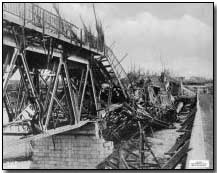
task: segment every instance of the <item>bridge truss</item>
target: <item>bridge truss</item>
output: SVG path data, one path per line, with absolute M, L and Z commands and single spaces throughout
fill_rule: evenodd
M 126 86 L 121 82 L 121 78 L 126 77 L 126 73 L 118 60 L 110 48 L 105 45 L 100 36 L 89 38 L 83 30 L 59 17 L 45 10 L 33 3 L 3 3 L 3 103 L 8 116 L 9 122 L 4 125 L 4 134 L 31 136 L 31 141 L 36 136 L 42 137 L 64 132 L 71 129 L 80 127 L 90 121 L 97 121 L 100 117 L 100 110 L 109 105 L 112 101 L 113 88 L 117 88 L 116 92 L 119 92 L 118 96 L 127 99 L 129 95 L 126 90 Z M 109 83 L 109 90 L 106 99 L 101 97 L 103 83 Z

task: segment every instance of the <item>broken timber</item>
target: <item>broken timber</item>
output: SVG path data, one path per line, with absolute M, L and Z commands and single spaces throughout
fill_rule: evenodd
M 36 135 L 23 138 L 24 139 L 15 140 L 7 143 L 7 145 L 13 145 L 27 142 L 31 142 L 30 141 L 39 139 L 51 136 L 65 132 L 76 129 L 85 125 L 86 124 L 92 122 L 88 120 L 84 121 L 80 121 L 78 124 L 72 125 L 68 125 L 61 127 L 59 127 L 55 129 L 51 129 L 46 131 L 41 134 Z
M 180 136 L 182 137 L 179 137 L 176 141 L 176 142 L 169 151 L 164 154 L 173 155 L 185 142 L 186 141 L 190 138 L 191 135 L 190 132 L 185 132 L 185 133 Z
M 190 149 L 188 148 L 189 146 L 190 140 L 189 140 L 187 141 L 186 141 L 182 148 L 179 149 L 169 160 L 165 165 L 163 165 L 162 169 L 174 169 L 177 165 L 187 153 Z

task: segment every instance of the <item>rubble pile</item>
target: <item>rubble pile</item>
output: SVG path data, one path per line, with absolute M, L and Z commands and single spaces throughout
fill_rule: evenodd
M 177 119 L 176 113 L 176 109 L 173 108 L 175 107 L 169 107 L 169 106 L 165 108 L 157 107 L 153 105 L 151 106 L 149 106 L 145 107 L 145 110 L 154 118 L 164 121 L 168 123 L 174 123 Z
M 103 119 L 105 123 L 107 123 L 103 130 L 103 137 L 107 140 L 114 141 L 115 147 L 114 151 L 107 158 L 97 165 L 96 169 L 167 169 L 175 169 L 177 165 L 181 166 L 183 168 L 185 164 L 186 154 L 189 150 L 188 149 L 192 126 L 196 110 L 196 97 L 181 96 L 176 98 L 173 108 L 169 107 L 162 108 L 151 106 L 147 107 L 137 104 L 132 108 L 127 102 L 108 112 Z M 176 133 L 181 133 L 175 142 L 175 144 L 166 152 L 164 154 L 158 153 L 160 151 L 155 151 L 153 145 L 156 145 L 157 138 L 151 138 L 154 141 L 150 142 L 150 141 L 151 133 L 148 132 L 150 127 L 154 127 L 155 130 L 159 128 L 175 128 L 180 127 L 176 130 Z M 173 126 L 173 121 L 180 124 L 178 126 Z M 141 129 L 145 135 L 141 139 Z M 175 120 L 170 120 L 174 116 Z M 140 148 L 143 147 L 144 151 Z M 163 118 L 166 121 L 162 121 Z M 144 158 L 142 158 L 144 153 Z
M 177 109 L 181 109 L 179 102 L 185 102 L 185 98 L 173 97 L 169 89 L 167 89 L 168 82 L 162 79 L 166 77 L 155 78 L 153 81 L 149 78 L 146 82 L 143 82 L 144 85 L 135 86 L 131 86 L 133 89 L 132 98 L 127 104 L 126 102 L 121 106 L 117 107 L 111 111 L 108 111 L 102 120 L 104 125 L 102 129 L 102 134 L 105 139 L 109 141 L 117 141 L 126 140 L 139 129 L 138 126 L 138 121 L 153 127 L 156 129 L 163 128 L 174 128 L 173 123 L 179 120 L 177 116 L 178 114 Z M 175 100 L 175 98 L 179 98 L 179 100 Z
M 102 120 L 104 126 L 102 130 L 102 134 L 105 140 L 109 141 L 120 142 L 123 140 L 126 140 L 139 130 L 138 123 L 139 122 L 143 124 L 143 125 L 152 126 L 156 128 L 174 128 L 174 127 L 170 120 L 167 120 L 168 119 L 170 119 L 171 115 L 176 116 L 173 114 L 176 114 L 172 108 L 172 110 L 170 109 L 166 110 L 158 108 L 150 107 L 150 112 L 147 112 L 145 108 L 140 105 L 136 105 L 136 108 L 132 107 L 129 104 L 125 103 L 123 105 L 118 107 L 111 111 L 108 111 Z M 163 117 L 167 121 L 162 121 Z M 166 119 L 167 116 L 168 118 Z
M 135 112 L 129 105 L 125 103 L 120 107 L 116 108 L 112 111 L 107 112 L 107 113 L 103 119 L 102 121 L 105 123 L 105 127 L 102 131 L 102 134 L 105 140 L 110 141 L 120 141 L 123 139 L 128 139 L 131 135 L 137 131 L 138 127 L 137 118 L 135 114 Z
M 119 168 L 136 169 L 152 169 L 150 168 L 159 169 L 157 168 L 172 166 L 174 167 L 180 162 L 172 157 L 161 156 L 155 157 L 154 151 L 153 153 L 150 145 L 143 145 L 149 143 L 146 137 L 151 137 L 155 131 L 162 129 L 176 129 L 178 123 L 183 127 L 175 131 L 179 132 L 187 129 L 190 133 L 192 123 L 187 123 L 193 121 L 194 116 L 191 116 L 195 113 L 196 101 L 196 97 L 182 94 L 181 91 L 181 84 L 177 84 L 177 82 L 169 82 L 163 75 L 159 78 L 155 78 L 153 81 L 150 77 L 143 85 L 135 86 L 131 86 L 132 91 L 130 101 L 114 106 L 112 110 L 108 110 L 101 121 L 103 125 L 101 129 L 103 138 L 108 141 L 113 141 L 116 149 L 111 155 L 98 165 L 102 169 L 115 169 Z M 183 150 L 183 157 L 187 151 L 188 143 L 182 148 L 182 145 L 178 144 L 173 145 L 174 151 L 172 154 L 178 154 Z M 132 141 L 137 141 L 132 148 L 127 150 L 124 147 L 123 143 L 127 144 L 131 143 L 131 139 L 136 133 L 141 135 Z M 144 154 L 151 156 L 151 159 L 146 158 L 145 164 L 150 163 L 152 164 L 144 166 L 144 161 L 142 158 L 145 151 L 151 152 Z M 128 160 L 128 155 L 134 155 L 135 158 L 133 162 Z M 189 133 L 183 137 L 182 144 L 187 139 L 189 139 Z M 147 148 L 143 151 L 142 151 L 143 147 Z M 145 135 L 142 137 L 142 132 Z M 123 156 L 120 156 L 121 152 Z

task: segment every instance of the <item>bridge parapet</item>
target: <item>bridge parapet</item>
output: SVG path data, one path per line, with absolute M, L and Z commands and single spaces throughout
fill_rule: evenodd
M 209 168 L 209 164 L 207 165 L 207 161 L 205 153 L 205 149 L 204 136 L 202 124 L 201 111 L 200 105 L 199 102 L 199 90 L 197 93 L 197 111 L 195 117 L 191 135 L 189 147 L 191 150 L 188 152 L 186 164 L 186 169 L 204 169 Z M 204 165 L 205 163 L 206 165 Z
M 98 54 L 103 55 L 104 51 L 104 41 L 97 36 L 86 34 L 82 29 L 58 16 L 44 9 L 33 3 L 3 3 L 3 19 L 4 19 L 27 28 L 35 30 L 43 34 L 59 39 L 68 43 L 76 45 L 90 50 Z

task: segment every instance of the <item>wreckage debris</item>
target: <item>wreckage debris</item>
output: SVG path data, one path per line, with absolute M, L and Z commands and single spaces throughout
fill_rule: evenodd
M 22 126 L 22 135 L 44 136 L 44 132 L 53 132 L 48 134 L 49 136 L 67 131 L 68 129 L 80 127 L 87 122 L 83 120 L 94 121 L 98 120 L 101 133 L 104 139 L 115 143 L 115 150 L 112 155 L 103 162 L 99 168 L 104 168 L 107 162 L 107 167 L 115 169 L 120 168 L 133 168 L 137 169 L 154 168 L 160 168 L 162 167 L 151 148 L 146 137 L 155 131 L 163 128 L 168 129 L 175 128 L 174 123 L 180 123 L 181 127 L 177 131 L 182 133 L 174 145 L 167 153 L 171 158 L 163 166 L 164 169 L 174 168 L 185 156 L 188 150 L 189 140 L 196 110 L 196 96 L 186 88 L 183 89 L 190 95 L 183 95 L 181 82 L 173 79 L 164 72 L 159 76 L 146 76 L 140 80 L 131 81 L 113 52 L 105 43 L 103 27 L 100 21 L 96 22 L 97 36 L 95 36 L 82 20 L 84 30 L 80 29 L 66 21 L 61 17 L 57 8 L 55 8 L 57 16 L 50 13 L 44 16 L 45 11 L 36 5 L 28 3 L 28 6 L 21 4 L 23 8 L 29 7 L 25 10 L 29 17 L 34 16 L 34 12 L 27 9 L 37 9 L 44 12 L 37 15 L 38 19 L 44 19 L 45 16 L 54 19 L 54 23 L 59 25 L 54 27 L 47 21 L 33 19 L 29 20 L 32 26 L 43 29 L 43 33 L 33 32 L 32 28 L 24 28 L 21 31 L 19 24 L 13 25 L 10 21 L 4 20 L 4 32 L 18 40 L 16 48 L 5 45 L 3 61 L 4 65 L 4 75 L 3 100 L 9 119 L 9 123 L 4 126 L 4 130 L 9 134 L 16 134 L 6 130 L 13 126 Z M 27 50 L 28 46 L 26 43 L 32 43 L 32 46 L 40 47 L 45 49 L 43 56 L 38 56 L 37 52 Z M 13 83 L 13 87 L 10 89 L 9 81 L 15 72 L 19 72 L 20 78 L 17 84 Z M 21 7 L 15 4 L 5 4 L 4 10 L 8 9 L 12 15 L 13 13 L 12 7 Z M 144 161 L 144 154 L 151 155 L 154 162 Z M 53 56 L 54 50 L 61 54 L 58 58 Z M 46 35 L 49 33 L 47 29 L 50 24 L 51 35 Z M 62 36 L 71 42 L 61 41 Z M 105 111 L 105 115 L 101 118 L 100 111 Z M 72 30 L 79 29 L 77 34 Z M 17 13 L 17 17 L 24 17 Z M 77 50 L 75 54 L 71 50 Z M 77 57 L 72 59 L 71 55 Z M 10 28 L 14 28 L 12 33 Z M 72 40 L 76 43 L 74 46 Z M 116 160 L 116 163 L 110 160 Z M 7 65 L 9 69 L 6 71 Z M 127 85 L 122 81 L 126 81 Z
M 105 140 L 112 141 L 119 141 L 122 139 L 128 139 L 128 137 L 137 131 L 138 127 L 138 120 L 136 116 L 135 112 L 131 107 L 126 104 L 121 105 L 123 106 L 117 108 L 112 111 L 107 112 L 105 116 L 102 120 L 102 123 L 106 125 L 104 127 L 102 130 L 102 134 Z
M 154 127 L 169 128 L 169 123 L 153 118 L 153 116 L 144 110 L 145 108 L 140 105 L 137 105 L 137 109 L 133 109 L 126 103 L 118 106 L 107 113 L 104 118 L 104 123 L 107 122 L 106 126 L 104 126 L 103 133 L 104 139 L 114 141 L 115 143 L 115 149 L 111 155 L 107 157 L 104 161 L 97 165 L 97 169 L 162 169 L 174 169 L 179 163 L 184 168 L 186 157 L 186 155 L 189 150 L 189 144 L 191 133 L 192 126 L 194 117 L 196 112 L 195 102 L 195 98 L 191 98 L 184 102 L 180 102 L 177 104 L 177 109 L 174 109 L 177 116 L 177 120 L 182 113 L 188 111 L 189 113 L 185 115 L 185 120 L 179 121 L 182 127 L 176 131 L 184 130 L 182 134 L 177 138 L 176 142 L 165 155 L 171 156 L 165 160 L 165 158 L 157 158 L 152 150 L 150 143 L 145 136 L 150 136 L 151 134 L 148 133 L 148 127 Z M 142 160 L 141 154 L 141 147 L 146 147 L 145 152 L 142 152 L 145 156 Z M 137 135 L 142 131 L 146 135 L 142 137 Z M 141 158 L 143 163 L 145 163 L 141 165 Z M 140 142 L 142 138 L 143 143 Z M 143 125 L 143 128 L 139 127 Z M 175 110 L 179 110 L 178 112 Z
M 189 114 L 187 115 L 185 115 L 185 119 L 181 124 L 181 128 L 176 131 L 181 132 L 180 136 L 177 139 L 174 145 L 170 148 L 168 152 L 164 153 L 167 155 L 170 155 L 171 157 L 168 161 L 163 167 L 165 169 L 174 169 L 177 165 L 178 163 L 183 162 L 182 164 L 182 168 L 184 168 L 187 153 L 190 149 L 188 147 L 190 142 L 191 132 L 193 124 L 193 121 L 195 117 L 196 111 L 196 107 L 195 107 L 192 109 L 190 109 L 191 106 L 195 106 L 195 103 L 193 102 L 189 103 L 188 101 L 189 104 L 184 105 L 184 107 L 183 111 L 189 110 Z M 189 101 L 193 101 L 193 97 L 192 99 L 188 100 Z M 182 113 L 181 111 L 180 113 Z M 183 134 L 182 132 L 184 132 Z
M 151 148 L 150 144 L 145 136 L 144 131 L 147 127 L 147 126 L 142 127 L 141 123 L 139 126 L 140 126 L 139 130 L 126 141 L 122 141 L 121 143 L 117 144 L 116 145 L 114 151 L 103 161 L 96 166 L 97 169 L 147 169 L 145 168 L 152 169 L 159 169 L 161 168 L 161 164 L 158 159 L 155 155 Z
M 196 110 L 196 97 L 177 94 L 175 97 L 171 96 L 169 92 L 164 90 L 166 88 L 150 85 L 150 84 L 143 89 L 139 89 L 134 100 L 133 104 L 124 103 L 111 110 L 107 111 L 102 121 L 104 125 L 102 129 L 102 135 L 106 141 L 114 141 L 116 149 L 112 154 L 97 166 L 98 169 L 147 169 L 157 169 L 161 168 L 168 169 L 173 169 L 179 164 L 184 165 L 186 157 L 186 153 L 189 151 L 188 146 L 193 122 Z M 177 128 L 173 125 L 177 122 L 181 124 L 181 128 L 176 131 L 185 133 L 180 135 L 176 142 L 166 154 L 170 156 L 170 158 L 166 160 L 163 158 L 156 158 L 154 153 L 151 149 L 151 146 L 145 145 L 148 149 L 149 153 L 154 159 L 155 163 L 149 163 L 146 159 L 146 166 L 139 164 L 144 161 L 140 156 L 135 153 L 141 153 L 142 145 L 144 148 L 144 143 L 141 145 L 134 137 L 134 147 L 126 149 L 124 146 L 128 146 L 131 142 L 133 137 L 141 131 L 141 124 L 144 128 L 143 131 L 146 135 L 151 136 L 149 132 L 148 127 L 155 130 L 158 130 L 164 128 Z M 126 156 L 133 155 L 134 159 L 129 159 L 122 154 L 127 151 Z M 136 152 L 135 150 L 139 145 L 140 149 Z M 147 138 L 142 139 L 148 143 Z M 158 160 L 162 160 L 160 164 Z M 161 88 L 163 91 L 160 92 Z M 176 84 L 175 86 L 180 86 Z
M 137 109 L 132 107 L 129 104 L 125 103 L 121 106 L 119 106 L 115 108 L 114 107 L 112 111 L 108 111 L 103 118 L 101 123 L 105 125 L 103 126 L 102 127 L 102 134 L 105 139 L 105 140 L 112 141 L 116 141 L 126 140 L 133 134 L 138 130 L 138 121 L 144 124 L 158 128 L 174 128 L 173 124 L 169 121 L 163 121 L 160 115 L 163 116 L 163 113 L 165 114 L 164 116 L 171 116 L 170 109 L 169 111 L 161 112 L 157 112 L 160 113 L 156 115 L 154 111 L 146 112 L 144 108 L 140 106 Z

